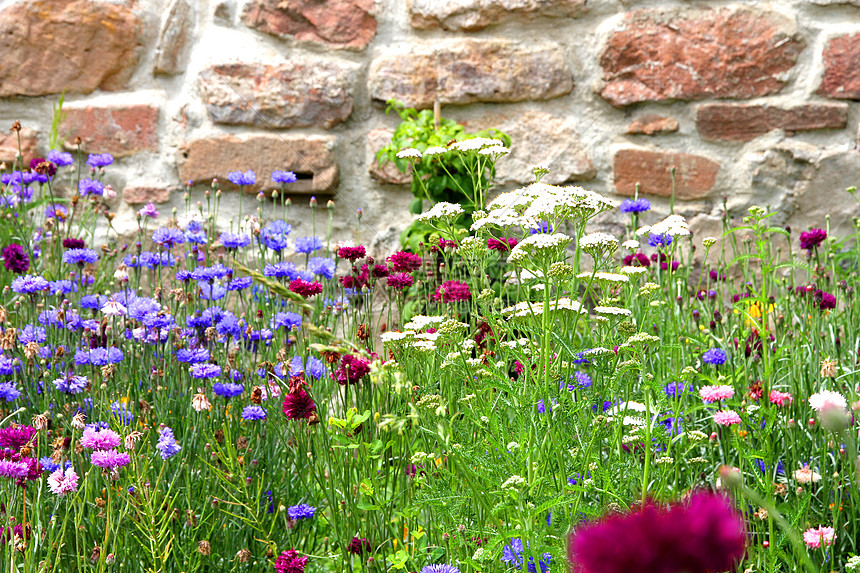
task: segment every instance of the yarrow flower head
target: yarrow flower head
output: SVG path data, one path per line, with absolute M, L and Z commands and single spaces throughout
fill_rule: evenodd
M 688 502 L 662 510 L 652 505 L 624 515 L 614 515 L 594 524 L 575 529 L 569 543 L 569 561 L 579 566 L 581 573 L 627 573 L 635 571 L 654 573 L 701 573 L 730 570 L 744 554 L 746 545 L 743 519 L 732 509 L 731 504 L 725 497 L 706 492 L 692 494 Z

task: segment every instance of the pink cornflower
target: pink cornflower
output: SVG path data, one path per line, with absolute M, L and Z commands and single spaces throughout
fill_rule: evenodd
M 700 396 L 704 402 L 713 402 L 730 398 L 734 395 L 734 391 L 733 387 L 725 385 L 719 386 L 707 386 L 703 387 L 699 390 Z
M 24 478 L 29 472 L 30 467 L 28 462 L 7 460 L 0 460 L 0 477 L 17 478 Z
M 91 458 L 91 462 L 96 466 L 105 469 L 113 469 L 127 465 L 130 463 L 130 454 L 123 452 L 119 452 L 115 450 L 97 450 L 92 453 Z
M 827 390 L 823 390 L 810 396 L 808 400 L 811 407 L 816 411 L 820 412 L 827 407 L 837 407 L 843 409 L 847 409 L 847 400 L 839 393 Z
M 72 493 L 77 491 L 78 483 L 78 476 L 72 467 L 65 470 L 59 468 L 47 478 L 48 486 L 52 493 L 61 497 L 65 496 L 68 493 Z
M 153 203 L 149 202 L 142 208 L 138 211 L 138 215 L 143 218 L 144 217 L 155 218 L 159 217 L 159 213 L 157 209 Z
M 769 397 L 770 402 L 780 407 L 793 402 L 793 398 L 791 394 L 782 392 L 775 390 L 771 390 Z
M 400 251 L 388 257 L 388 261 L 392 266 L 394 272 L 411 272 L 417 270 L 421 265 L 423 261 L 422 258 L 418 255 L 404 251 Z
M 445 282 L 437 288 L 433 296 L 433 300 L 449 303 L 471 299 L 471 294 L 468 285 L 464 282 L 451 280 Z
M 305 298 L 321 293 L 323 289 L 322 283 L 314 282 L 308 282 L 298 278 L 290 281 L 289 290 L 296 293 Z
M 714 414 L 714 422 L 720 425 L 728 426 L 741 423 L 741 419 L 739 415 L 733 410 L 728 410 L 724 411 L 719 411 Z
M 836 537 L 835 528 L 820 526 L 817 528 L 811 528 L 805 531 L 803 535 L 806 545 L 811 548 L 819 548 L 823 546 L 828 546 L 832 545 Z
M 83 433 L 80 443 L 84 448 L 89 448 L 95 450 L 110 450 L 119 446 L 121 439 L 117 433 L 109 429 L 101 429 L 97 430 L 91 427 L 86 427 Z
M 613 515 L 597 523 L 576 528 L 569 538 L 569 559 L 577 573 L 624 573 L 637 572 L 660 573 L 676 573 L 680 571 L 699 573 L 730 570 L 745 553 L 745 537 L 743 519 L 733 510 L 728 498 L 706 492 L 698 492 L 693 494 L 688 502 L 661 510 L 652 504 L 625 515 Z

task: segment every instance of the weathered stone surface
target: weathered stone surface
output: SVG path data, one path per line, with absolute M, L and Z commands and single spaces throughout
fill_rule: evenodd
M 393 163 L 386 163 L 380 166 L 376 158 L 378 151 L 390 143 L 393 135 L 393 130 L 384 128 L 379 128 L 368 131 L 367 138 L 367 150 L 368 172 L 375 179 L 383 183 L 398 184 L 405 184 L 411 182 L 412 178 L 411 174 L 407 173 L 402 173 Z
M 840 129 L 846 127 L 848 116 L 848 105 L 840 103 L 816 104 L 808 104 L 787 108 L 747 104 L 725 104 L 718 103 L 699 105 L 696 115 L 697 128 L 702 138 L 708 140 L 746 142 L 776 129 L 782 129 L 788 132 L 821 129 Z
M 88 0 L 26 0 L 9 4 L 0 13 L 0 53 L 2 57 L 0 68 L 0 97 L 13 95 L 36 96 L 66 92 L 89 93 L 96 89 L 117 90 L 125 87 L 136 65 L 141 41 L 142 23 L 129 6 Z
M 122 194 L 126 203 L 131 204 L 162 203 L 169 201 L 171 190 L 166 188 L 148 187 L 125 187 Z
M 636 11 L 628 15 L 622 28 L 612 33 L 600 57 L 606 84 L 599 93 L 613 105 L 622 106 L 645 101 L 659 101 L 669 99 L 692 100 L 707 98 L 750 98 L 779 92 L 787 82 L 786 73 L 793 68 L 804 45 L 793 21 L 776 13 L 746 8 L 726 8 L 717 10 L 686 10 L 672 13 L 655 10 Z
M 69 107 L 63 108 L 67 115 L 60 130 L 69 134 L 65 142 L 70 145 L 77 136 L 81 137 L 84 151 L 94 153 L 109 153 L 117 157 L 128 156 L 141 151 L 158 151 L 158 125 L 159 109 L 157 105 L 143 105 Z
M 0 163 L 6 163 L 8 169 L 13 170 L 15 159 L 19 151 L 18 138 L 18 134 L 14 132 L 9 132 L 5 131 L 0 133 Z M 37 132 L 28 128 L 23 128 L 20 133 L 21 145 L 21 152 L 26 167 L 31 159 L 36 157 L 37 149 Z
M 282 37 L 292 37 L 299 41 L 308 41 L 323 44 L 329 47 L 364 50 L 376 34 L 377 22 L 374 16 L 375 0 L 253 0 L 246 5 L 242 20 L 246 25 L 266 33 Z
M 534 181 L 534 167 L 539 164 L 548 166 L 550 170 L 541 181 L 551 184 L 560 184 L 570 181 L 583 181 L 593 179 L 596 174 L 594 166 L 578 136 L 564 118 L 540 111 L 529 111 L 521 115 L 510 119 L 495 127 L 511 137 L 511 152 L 496 163 L 496 184 L 516 183 L 525 185 Z
M 831 39 L 823 50 L 824 73 L 819 91 L 823 95 L 833 98 L 846 99 L 860 99 L 860 33 L 841 36 Z
M 707 195 L 715 185 L 717 175 L 721 165 L 705 157 L 689 154 L 637 149 L 622 149 L 617 152 L 614 158 L 614 181 L 617 192 L 622 195 L 633 196 L 637 182 L 640 194 L 648 194 L 669 197 L 672 192 L 672 183 L 671 168 L 676 167 L 675 184 L 676 198 L 683 200 L 698 199 Z
M 234 136 L 219 136 L 197 140 L 187 143 L 180 151 L 178 161 L 179 174 L 182 181 L 191 181 L 206 183 L 216 176 L 224 189 L 237 189 L 227 179 L 227 174 L 232 171 L 254 170 L 258 183 L 245 189 L 249 192 L 255 192 L 262 188 L 271 189 L 277 186 L 269 180 L 273 170 L 293 171 L 298 177 L 297 181 L 288 185 L 289 193 L 303 193 L 330 194 L 335 192 L 338 180 L 338 167 L 332 150 L 335 142 L 334 136 L 270 135 L 258 135 L 241 138 Z
M 679 128 L 679 124 L 677 120 L 670 117 L 648 114 L 635 119 L 628 127 L 626 134 L 637 134 L 652 135 L 656 134 L 677 132 Z
M 171 75 L 183 73 L 185 68 L 184 63 L 191 31 L 195 28 L 196 13 L 195 6 L 188 0 L 174 0 L 168 10 L 160 31 L 155 51 L 155 62 L 153 68 L 154 74 L 166 74 Z
M 812 227 L 824 228 L 825 217 L 830 216 L 830 226 L 831 234 L 838 237 L 844 237 L 853 232 L 853 221 L 856 211 L 856 203 L 853 197 L 844 190 L 851 186 L 856 186 L 860 178 L 860 150 L 831 149 L 823 151 L 815 166 L 814 172 L 809 179 L 798 186 L 793 198 L 794 212 L 787 222 L 793 230 L 792 235 L 795 242 L 799 239 L 800 232 Z
M 346 64 L 325 60 L 304 60 L 274 65 L 252 64 L 229 64 L 213 66 L 201 72 L 197 83 L 211 120 L 217 123 L 253 125 L 270 128 L 288 128 L 318 126 L 330 128 L 348 118 L 353 108 L 352 68 Z
M 554 43 L 523 45 L 504 40 L 484 40 L 458 39 L 442 42 L 432 48 L 422 48 L 406 53 L 399 51 L 380 56 L 371 63 L 369 74 L 369 90 L 374 100 L 385 101 L 394 98 L 411 107 L 424 108 L 430 107 L 437 96 L 442 103 L 507 102 L 551 99 L 569 93 L 573 87 L 573 78 L 561 47 Z
M 461 0 L 457 2 L 445 2 L 438 0 L 409 0 L 409 9 L 412 26 L 419 29 L 432 29 L 439 28 L 455 31 L 476 31 L 492 25 L 514 20 L 538 17 L 561 18 L 577 18 L 586 12 L 586 0 Z

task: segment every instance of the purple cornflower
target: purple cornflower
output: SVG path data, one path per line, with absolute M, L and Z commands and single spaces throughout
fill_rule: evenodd
M 80 196 L 94 195 L 101 196 L 104 192 L 104 186 L 100 181 L 89 179 L 81 179 L 79 183 L 78 189 Z
M 239 277 L 227 283 L 227 287 L 226 287 L 228 291 L 235 291 L 242 290 L 251 286 L 254 280 L 250 277 Z
M 667 234 L 660 234 L 650 233 L 648 239 L 648 244 L 652 247 L 667 247 L 671 245 L 672 241 L 672 237 Z
M 190 370 L 192 377 L 198 379 L 214 378 L 220 376 L 222 371 L 221 367 L 215 364 L 201 363 L 194 363 Z
M 112 164 L 114 160 L 113 156 L 107 152 L 102 154 L 90 154 L 86 162 L 90 167 L 94 168 L 105 167 Z
M 97 429 L 89 426 L 84 429 L 80 442 L 82 447 L 97 450 L 111 450 L 119 446 L 121 439 L 118 433 L 110 429 Z
M 42 345 L 47 339 L 47 334 L 45 328 L 28 324 L 22 329 L 18 331 L 18 343 L 25 345 L 31 342 L 35 342 Z
M 622 212 L 636 214 L 647 211 L 651 209 L 651 203 L 646 199 L 643 198 L 639 199 L 627 199 L 622 202 L 619 208 Z
M 28 463 L 22 461 L 0 460 L 0 477 L 13 478 L 21 478 L 26 477 L 29 472 L 30 467 Z
M 21 245 L 16 243 L 13 243 L 3 248 L 1 253 L 4 260 L 4 267 L 8 270 L 16 274 L 22 274 L 28 271 L 30 267 L 30 261 L 28 256 Z
M 307 556 L 299 557 L 298 552 L 291 548 L 289 551 L 282 552 L 278 557 L 274 565 L 276 573 L 304 573 L 306 565 L 309 559 Z
M 155 205 L 151 201 L 138 211 L 138 215 L 143 218 L 156 218 L 160 215 Z
M 174 436 L 173 431 L 170 427 L 166 426 L 159 431 L 159 438 L 156 447 L 159 451 L 163 460 L 167 460 L 177 454 L 181 450 L 181 446 L 177 442 Z
M 827 238 L 827 232 L 822 229 L 809 229 L 811 230 L 802 232 L 800 236 L 800 246 L 801 248 L 809 251 L 818 246 Z
M 313 257 L 308 261 L 307 266 L 308 270 L 310 271 L 315 275 L 322 276 L 327 279 L 332 279 L 334 276 L 336 265 L 334 261 L 330 259 L 322 257 Z
M 15 278 L 12 282 L 11 288 L 15 292 L 21 294 L 33 294 L 50 288 L 49 282 L 43 277 L 35 275 L 26 275 L 24 276 Z
M 666 385 L 664 389 L 668 397 L 672 399 L 681 397 L 685 392 L 691 393 L 695 390 L 691 384 L 686 385 L 682 382 L 674 381 Z
M 271 264 L 266 264 L 263 271 L 264 276 L 279 278 L 287 278 L 292 280 L 298 277 L 298 271 L 294 263 L 290 262 L 278 262 L 273 265 Z
M 278 219 L 267 224 L 261 231 L 260 238 L 263 243 L 268 249 L 278 252 L 287 247 L 287 236 L 292 231 L 292 226 L 280 219 Z
M 93 465 L 105 469 L 115 469 L 129 464 L 131 460 L 130 455 L 125 452 L 119 452 L 114 449 L 109 450 L 98 450 L 93 452 L 91 456 L 91 461 Z
M 220 241 L 222 245 L 228 249 L 237 249 L 242 248 L 250 244 L 250 239 L 247 235 L 227 232 L 223 232 L 220 236 Z
M 81 266 L 85 264 L 92 264 L 99 260 L 98 254 L 93 250 L 82 248 L 74 248 L 66 251 L 63 255 L 63 262 L 67 264 L 75 264 Z
M 586 373 L 581 371 L 576 371 L 573 377 L 576 381 L 580 389 L 585 389 L 589 388 L 592 384 L 592 380 L 590 376 Z M 572 389 L 569 385 L 568 389 L 571 390 Z
M 718 366 L 723 364 L 727 361 L 728 357 L 726 352 L 721 349 L 717 348 L 712 348 L 704 353 L 702 357 L 703 362 L 711 365 Z
M 72 154 L 67 152 L 61 152 L 57 150 L 50 150 L 47 155 L 47 160 L 53 163 L 59 167 L 66 166 L 72 164 L 74 160 Z
M 171 249 L 176 245 L 185 243 L 186 239 L 184 234 L 181 230 L 167 227 L 161 227 L 154 232 L 152 236 L 152 241 L 167 249 Z
M 521 538 L 513 538 L 509 543 L 504 546 L 501 560 L 509 565 L 521 570 L 523 562 L 523 543 Z M 548 571 L 551 558 L 550 553 L 543 553 L 540 557 L 539 561 L 541 572 L 544 573 Z M 527 568 L 530 573 L 536 573 L 537 568 L 534 563 L 533 557 L 529 557 L 529 560 Z
M 217 395 L 227 398 L 232 398 L 240 395 L 244 390 L 244 386 L 239 383 L 226 382 L 228 383 L 217 383 L 213 384 L 213 392 Z
M 86 376 L 78 376 L 70 373 L 63 377 L 53 380 L 53 384 L 58 391 L 68 394 L 75 394 L 83 392 L 86 388 L 88 384 L 88 380 Z
M 276 183 L 283 184 L 288 184 L 296 181 L 297 178 L 294 172 L 290 171 L 284 172 L 286 171 L 277 170 L 272 172 L 271 176 L 271 180 Z
M 57 204 L 52 205 L 48 205 L 45 210 L 45 219 L 51 218 L 56 219 L 60 221 L 65 221 L 68 216 L 68 209 L 63 205 Z
M 133 413 L 129 409 L 126 403 L 116 401 L 111 404 L 110 410 L 112 418 L 116 421 L 123 425 L 128 426 L 130 425 L 134 417 Z
M 290 519 L 296 520 L 301 519 L 305 519 L 313 517 L 315 512 L 315 508 L 309 505 L 305 504 L 298 504 L 288 508 L 288 515 Z
M 302 323 L 302 316 L 293 312 L 279 312 L 271 319 L 271 326 L 273 329 L 277 329 L 283 326 L 287 330 L 291 330 L 294 328 L 298 328 Z
M 251 170 L 247 170 L 246 172 L 236 171 L 228 173 L 228 180 L 238 186 L 243 186 L 254 185 L 256 182 L 256 174 Z
M 420 573 L 460 573 L 458 568 L 452 565 L 448 564 L 435 564 L 431 565 L 426 565 L 421 569 Z
M 253 421 L 266 419 L 266 410 L 259 405 L 253 404 L 244 408 L 242 412 L 242 418 L 245 420 L 249 420 Z
M 323 248 L 323 244 L 320 238 L 313 236 L 311 237 L 303 237 L 296 239 L 295 246 L 296 252 L 306 254 L 310 254 L 310 253 Z
M 14 382 L 10 381 L 0 382 L 0 398 L 7 402 L 11 402 L 15 400 L 20 397 L 21 393 L 16 387 Z

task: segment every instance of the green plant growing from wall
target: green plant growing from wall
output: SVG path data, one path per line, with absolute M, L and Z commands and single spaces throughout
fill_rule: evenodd
M 464 126 L 452 120 L 440 117 L 432 110 L 418 110 L 406 107 L 394 100 L 389 100 L 386 114 L 394 110 L 402 120 L 395 130 L 391 142 L 377 153 L 377 161 L 382 165 L 392 162 L 403 173 L 412 173 L 411 191 L 414 196 L 409 212 L 416 215 L 424 212 L 427 201 L 430 207 L 440 202 L 460 204 L 466 213 L 457 220 L 461 229 L 468 229 L 472 222 L 472 212 L 483 208 L 495 174 L 495 162 L 507 152 L 511 141 L 509 136 L 496 129 L 483 130 L 476 133 L 468 133 Z M 423 222 L 415 221 L 401 234 L 401 245 L 417 252 L 420 243 L 426 243 L 435 230 Z

